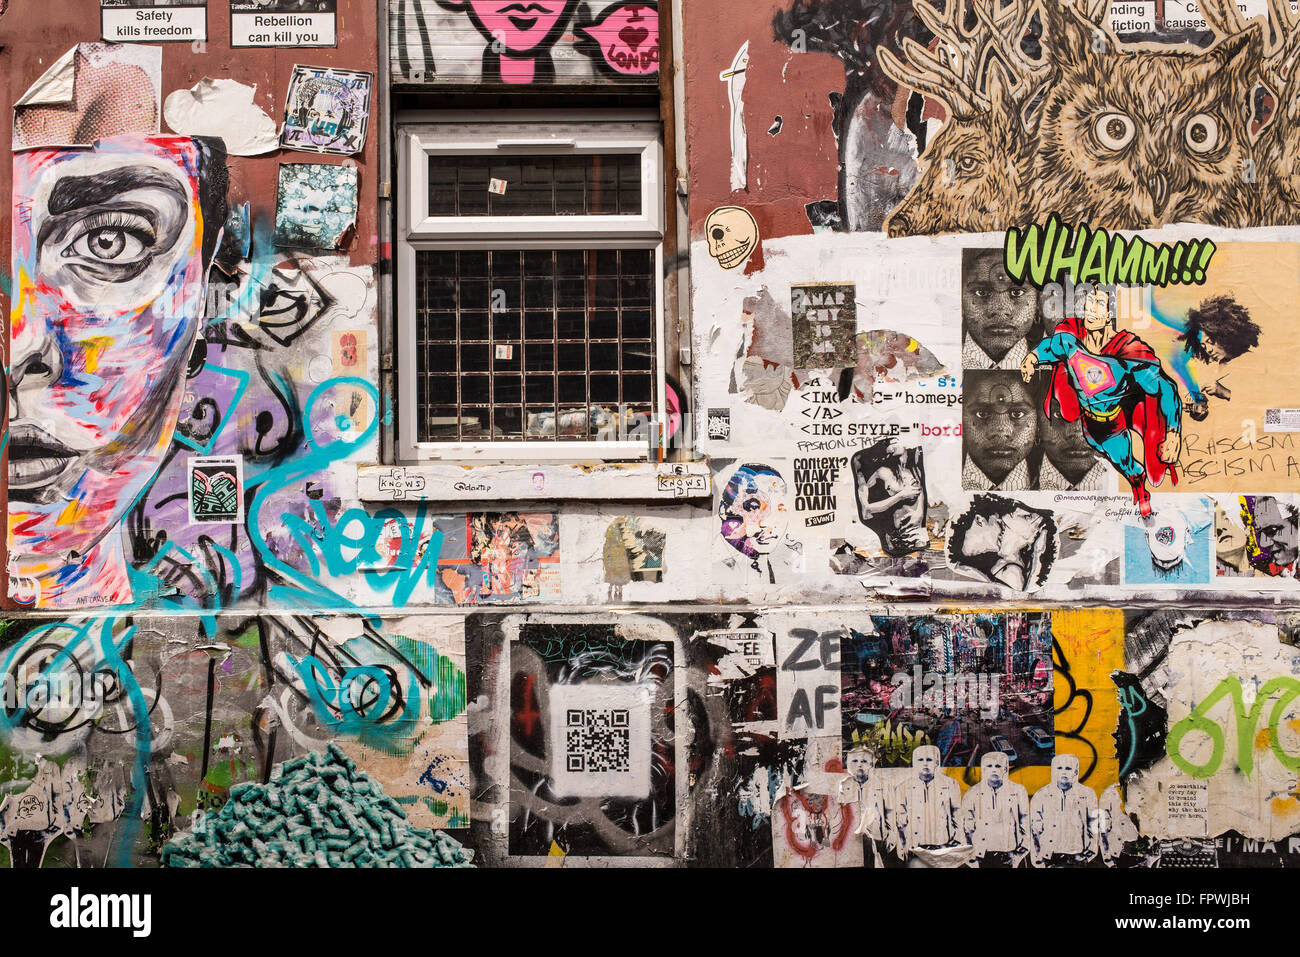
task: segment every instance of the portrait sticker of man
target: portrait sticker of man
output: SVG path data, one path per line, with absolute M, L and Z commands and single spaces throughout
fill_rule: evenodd
M 1105 789 L 1099 801 L 1097 827 L 1100 853 L 1104 862 L 1109 866 L 1123 863 L 1125 858 L 1130 856 L 1125 847 L 1140 839 L 1140 832 L 1125 808 L 1120 784 L 1116 783 Z M 1137 855 L 1132 855 L 1135 863 Z
M 1202 421 L 1207 415 L 1208 398 L 1212 396 L 1226 400 L 1230 398 L 1230 392 L 1224 381 L 1222 366 L 1258 347 L 1261 330 L 1245 307 L 1229 294 L 1209 297 L 1196 308 L 1189 309 L 1184 333 L 1178 339 L 1185 352 L 1205 366 L 1200 392 L 1192 395 L 1191 417 Z
M 969 510 L 956 520 L 949 537 L 949 558 L 953 565 L 975 571 L 987 580 L 1018 591 L 1028 591 L 1045 583 L 1056 556 L 1056 525 L 1050 511 L 1031 509 L 1017 502 L 994 495 L 977 496 Z
M 982 491 L 1012 491 L 1027 490 L 1033 488 L 1028 458 L 1037 441 L 1037 420 L 1034 401 L 1027 385 L 1016 372 L 995 370 L 982 372 L 970 371 L 964 375 L 962 425 L 964 457 L 961 482 L 964 489 Z
M 1296 560 L 1300 555 L 1300 510 L 1294 502 L 1270 495 L 1252 496 L 1241 496 L 1241 514 L 1246 534 L 1246 554 L 1251 566 L 1257 571 L 1272 577 L 1296 577 Z
M 844 762 L 847 777 L 840 782 L 840 800 L 856 806 L 857 832 L 864 840 L 864 861 L 867 867 L 881 867 L 895 846 L 890 834 L 891 823 L 888 817 L 887 789 L 880 774 L 876 773 L 876 760 L 874 752 L 861 744 L 848 749 Z
M 482 62 L 482 81 L 492 83 L 527 84 L 539 81 L 553 81 L 556 75 L 550 51 L 565 29 L 577 4 L 575 0 L 437 0 L 447 10 L 465 12 L 487 43 Z
M 925 482 L 923 454 L 919 447 L 904 448 L 896 437 L 878 441 L 856 452 L 851 459 L 858 513 L 861 522 L 878 536 L 882 550 L 889 556 L 899 557 L 925 549 L 930 544 L 925 524 L 928 503 Z
M 988 751 L 980 758 L 981 778 L 979 783 L 967 791 L 962 803 L 963 826 L 967 842 L 974 846 L 976 859 L 981 867 L 1015 867 L 1023 861 L 1029 849 L 1029 798 L 1024 786 L 1011 781 L 1008 755 L 999 751 Z
M 1063 754 L 1055 756 L 1051 764 L 1051 782 L 1036 791 L 1030 803 L 1030 828 L 1033 840 L 1033 862 L 1038 866 L 1056 866 L 1085 863 L 1095 858 L 1098 850 L 1096 818 L 1098 806 L 1097 796 L 1092 788 L 1079 782 L 1079 759 L 1076 755 Z
M 896 824 L 899 847 L 908 852 L 954 846 L 962 843 L 964 838 L 959 826 L 961 807 L 961 791 L 957 782 L 942 773 L 940 750 L 932 745 L 922 745 L 913 752 L 912 760 L 913 776 L 899 785 L 895 793 L 892 819 Z
M 721 492 L 718 511 L 721 535 L 729 545 L 748 559 L 755 571 L 762 571 L 759 560 L 771 555 L 783 539 L 789 520 L 788 487 L 783 477 L 772 467 L 761 464 L 745 464 L 737 469 Z M 766 570 L 770 582 L 775 580 L 769 557 Z
M 1038 420 L 1037 438 L 1041 453 L 1036 487 L 1043 490 L 1056 491 L 1101 491 L 1113 485 L 1113 469 L 1088 443 L 1077 422 L 1071 422 L 1059 416 L 1049 417 L 1042 403 L 1036 403 Z
M 1039 292 L 1030 285 L 1015 283 L 1006 272 L 1003 250 L 994 249 L 967 249 L 963 251 L 962 287 L 963 369 L 991 370 L 1017 370 L 1027 353 L 1031 336 L 1035 338 L 1039 308 Z
M 92 150 L 41 149 L 15 155 L 13 273 L 15 286 L 11 324 L 9 523 L 11 573 L 38 582 L 37 608 L 120 603 L 133 599 L 120 522 L 160 467 L 175 430 L 192 351 L 203 316 L 207 276 L 225 218 L 226 154 L 219 140 L 159 135 L 131 135 L 100 140 Z
M 1248 535 L 1244 528 L 1216 501 L 1215 508 L 1215 548 L 1216 574 L 1222 576 L 1252 576 L 1256 574 L 1247 555 Z M 1233 512 L 1240 515 L 1240 507 Z

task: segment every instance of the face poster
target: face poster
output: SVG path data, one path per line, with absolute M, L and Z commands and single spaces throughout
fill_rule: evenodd
M 290 83 L 280 141 L 282 147 L 303 151 L 349 155 L 361 152 L 364 146 L 371 98 L 372 74 L 356 71 L 295 65 Z

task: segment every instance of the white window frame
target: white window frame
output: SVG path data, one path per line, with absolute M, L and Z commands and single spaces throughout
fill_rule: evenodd
M 433 123 L 427 114 L 408 124 L 399 116 L 398 150 L 397 305 L 397 455 L 398 463 L 447 462 L 648 461 L 656 436 L 652 434 L 647 441 L 573 442 L 558 440 L 417 442 L 417 396 L 415 316 L 416 253 L 427 250 L 549 249 L 648 249 L 653 252 L 656 281 L 654 320 L 656 367 L 654 388 L 656 420 L 665 408 L 663 265 L 664 182 L 662 141 L 659 123 L 624 114 L 616 118 L 593 119 L 573 114 L 467 118 L 464 114 L 433 114 Z M 427 217 L 428 157 L 435 154 L 492 155 L 505 152 L 509 155 L 560 155 L 640 153 L 642 174 L 642 213 L 635 215 Z

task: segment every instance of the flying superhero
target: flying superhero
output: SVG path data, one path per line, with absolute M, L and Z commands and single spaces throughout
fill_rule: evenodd
M 1113 287 L 1096 286 L 1082 297 L 1082 316 L 1065 318 L 1057 326 L 1054 334 L 1029 352 L 1020 366 L 1023 379 L 1030 382 L 1039 364 L 1052 366 L 1052 381 L 1044 405 L 1049 420 L 1056 412 L 1068 421 L 1081 421 L 1086 442 L 1100 453 L 1128 480 L 1143 518 L 1152 514 L 1147 483 L 1159 486 L 1167 469 L 1174 485 L 1178 482 L 1175 468 L 1181 448 L 1181 399 L 1176 384 L 1164 372 L 1152 347 L 1130 331 L 1116 331 L 1116 301 Z M 1130 428 L 1143 438 L 1143 463 L 1134 458 Z

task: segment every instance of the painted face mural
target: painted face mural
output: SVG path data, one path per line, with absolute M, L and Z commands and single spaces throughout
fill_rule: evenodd
M 787 497 L 788 488 L 783 478 L 770 467 L 763 465 L 745 465 L 737 470 L 722 493 L 719 509 L 722 535 L 733 548 L 751 558 L 773 552 L 784 534 L 788 521 Z
M 498 80 L 508 83 L 531 83 L 534 79 L 554 77 L 554 66 L 550 60 L 549 51 L 562 32 L 575 5 L 574 0 L 438 0 L 447 9 L 466 12 L 476 28 L 489 44 L 484 56 L 484 80 Z
M 132 599 L 118 523 L 158 470 L 175 428 L 190 355 L 202 317 L 207 269 L 224 219 L 224 151 L 216 141 L 170 136 L 129 136 L 100 140 L 92 150 L 42 149 L 14 155 L 14 288 L 11 326 L 9 506 L 11 571 L 39 582 L 38 607 L 121 603 Z

